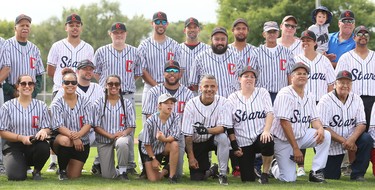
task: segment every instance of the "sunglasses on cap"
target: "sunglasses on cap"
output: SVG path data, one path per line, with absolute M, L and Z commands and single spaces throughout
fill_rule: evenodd
M 162 24 L 163 26 L 167 25 L 167 21 L 165 20 L 156 20 L 153 22 L 157 25 L 158 25 Z
M 296 29 L 297 25 L 294 25 L 285 23 L 284 26 L 289 29 Z
M 360 32 L 355 35 L 359 37 L 364 37 L 368 38 L 370 36 L 369 33 L 365 32 Z
M 63 84 L 66 85 L 71 85 L 69 84 L 73 85 L 77 85 L 79 83 L 76 81 L 69 81 L 63 80 Z
M 179 69 L 173 68 L 169 68 L 165 69 L 165 72 L 170 73 L 179 73 L 180 72 Z
M 345 24 L 351 23 L 350 24 L 356 23 L 355 22 L 355 20 L 347 19 L 341 20 L 341 22 Z
M 20 86 L 25 87 L 27 86 L 31 87 L 35 86 L 35 82 L 20 82 L 20 84 L 19 82 Z
M 120 85 L 120 83 L 118 82 L 109 82 L 106 84 L 110 87 L 119 87 Z

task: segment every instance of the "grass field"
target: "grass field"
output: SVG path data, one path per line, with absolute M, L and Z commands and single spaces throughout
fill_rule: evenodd
M 239 189 L 263 189 L 267 190 L 300 189 L 346 189 L 350 190 L 355 189 L 374 189 L 375 185 L 375 178 L 372 174 L 371 167 L 371 163 L 368 169 L 365 177 L 368 181 L 364 182 L 356 182 L 350 181 L 348 177 L 344 177 L 340 180 L 327 180 L 329 183 L 321 184 L 311 183 L 307 181 L 309 177 L 299 177 L 295 183 L 284 183 L 274 179 L 270 179 L 270 183 L 266 185 L 262 185 L 257 182 L 247 183 L 242 183 L 239 178 L 235 178 L 230 175 L 228 176 L 229 186 L 219 186 L 217 179 L 210 179 L 204 182 L 191 182 L 188 177 L 189 172 L 186 160 L 185 162 L 184 169 L 185 176 L 180 180 L 178 184 L 170 184 L 165 180 L 156 183 L 152 183 L 145 180 L 138 179 L 137 176 L 129 176 L 131 180 L 127 182 L 116 180 L 103 179 L 103 178 L 91 175 L 90 171 L 94 158 L 97 153 L 96 149 L 94 146 L 90 151 L 90 155 L 84 167 L 86 171 L 80 179 L 63 181 L 58 181 L 56 173 L 42 172 L 43 181 L 33 181 L 30 173 L 27 181 L 17 182 L 8 181 L 6 176 L 0 176 L 0 189 L 26 189 L 49 190 L 53 189 L 70 190 L 77 189 L 100 190 L 123 189 L 145 189 L 149 190 L 154 189 L 177 189 L 181 190 L 188 189 Z M 313 156 L 313 152 L 308 150 L 306 158 L 306 173 L 311 169 L 311 161 Z M 140 106 L 137 106 L 137 125 L 136 136 L 137 136 L 141 127 Z M 43 169 L 45 171 L 49 163 L 49 160 Z M 215 163 L 216 157 L 214 156 L 213 159 Z

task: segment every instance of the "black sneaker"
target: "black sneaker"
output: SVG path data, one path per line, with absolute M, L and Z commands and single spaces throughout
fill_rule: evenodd
M 101 175 L 101 168 L 100 164 L 93 164 L 92 166 L 91 173 L 94 175 Z
M 322 170 L 319 170 L 315 172 L 311 170 L 309 176 L 309 181 L 311 182 L 322 183 L 326 183 L 324 175 Z
M 137 170 L 136 172 L 135 168 L 129 168 L 131 169 L 127 169 L 127 174 L 136 175 L 138 175 Z
M 173 184 L 177 183 L 177 175 L 175 175 L 171 178 L 172 177 L 168 177 L 168 179 L 169 183 Z
M 258 181 L 259 183 L 264 184 L 268 184 L 268 174 L 266 173 L 262 173 Z
M 139 174 L 139 179 L 147 179 L 147 175 L 144 167 L 143 170 L 142 169 L 140 176 Z
M 33 172 L 32 175 L 33 180 L 42 180 L 41 173 L 39 172 Z
M 356 176 L 358 177 L 351 178 L 351 180 L 361 182 L 366 181 L 364 177 L 362 176 Z
M 204 178 L 206 179 L 210 177 L 215 178 L 217 178 L 219 174 L 218 169 L 218 164 L 214 163 L 210 168 L 210 169 L 206 171 Z
M 58 179 L 61 180 L 68 180 L 68 178 L 66 170 L 60 170 L 59 172 Z
M 126 181 L 130 180 L 129 179 L 128 174 L 127 176 L 127 172 L 123 172 L 123 173 L 119 175 L 119 179 Z
M 261 170 L 258 170 L 255 166 L 254 168 L 254 172 L 256 176 L 256 177 L 260 179 L 262 174 Z
M 228 183 L 227 176 L 225 175 L 220 174 L 219 176 L 218 174 L 219 184 L 222 185 L 228 185 Z
M 46 171 L 47 172 L 55 172 L 56 171 L 58 167 L 56 163 L 52 162 L 52 164 L 51 162 Z

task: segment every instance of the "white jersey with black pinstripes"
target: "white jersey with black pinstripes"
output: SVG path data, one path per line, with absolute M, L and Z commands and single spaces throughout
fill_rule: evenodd
M 138 48 L 139 53 L 142 57 L 142 64 L 141 62 L 142 69 L 145 69 L 158 84 L 164 82 L 164 77 L 163 75 L 164 71 L 164 67 L 168 60 L 174 60 L 178 62 L 180 59 L 181 51 L 181 47 L 178 42 L 167 36 L 163 43 L 156 42 L 152 37 L 150 37 L 141 42 Z
M 79 95 L 77 95 L 77 100 L 76 104 L 73 109 L 69 107 L 69 106 L 62 97 L 57 98 L 52 101 L 50 108 L 52 116 L 52 130 L 56 130 L 61 127 L 65 127 L 72 131 L 78 132 L 86 124 L 92 126 L 93 122 L 92 104 L 89 99 Z M 87 133 L 81 137 L 81 139 L 84 145 L 89 144 L 89 133 Z
M 206 128 L 210 128 L 218 126 L 222 126 L 228 128 L 232 128 L 232 125 L 230 109 L 230 105 L 227 99 L 224 97 L 216 95 L 214 101 L 209 105 L 205 105 L 200 101 L 200 96 L 195 97 L 186 104 L 182 124 L 182 131 L 185 136 L 192 136 L 194 143 L 204 142 L 208 140 L 213 134 L 209 134 L 199 135 L 196 131 L 193 126 L 197 122 L 203 124 Z
M 94 55 L 94 51 L 93 47 L 89 44 L 82 40 L 80 42 L 76 47 L 72 46 L 66 38 L 61 40 L 54 43 L 50 49 L 47 59 L 47 64 L 55 67 L 55 71 L 53 79 L 54 83 L 53 88 L 53 92 L 57 91 L 61 87 L 62 81 L 62 76 L 61 71 L 65 68 L 71 68 L 75 72 L 78 65 L 78 62 L 87 59 L 91 61 Z
M 280 122 L 280 120 L 285 120 L 291 123 L 292 128 L 295 139 L 299 139 L 303 137 L 306 133 L 306 131 L 309 127 L 311 122 L 315 120 L 319 119 L 316 107 L 316 103 L 313 95 L 309 91 L 305 92 L 303 99 L 296 93 L 292 86 L 288 86 L 281 89 L 277 95 L 274 104 L 274 113 L 275 117 L 272 126 L 272 133 L 278 138 L 283 141 L 287 141 L 287 139 Z
M 181 56 L 179 61 L 180 67 L 183 71 L 183 73 L 182 77 L 179 82 L 183 85 L 185 86 L 189 86 L 189 80 L 190 74 L 194 61 L 197 56 L 198 55 L 204 51 L 210 48 L 209 45 L 206 44 L 202 42 L 200 42 L 197 46 L 192 49 L 191 49 L 184 43 L 182 43 L 180 44 L 181 48 Z
M 228 97 L 228 101 L 230 102 L 231 106 L 231 113 L 233 125 L 234 130 L 237 142 L 240 147 L 250 146 L 255 142 L 258 136 L 263 132 L 265 125 L 265 119 L 268 113 L 273 114 L 273 109 L 271 99 L 269 92 L 265 89 L 256 87 L 253 92 L 251 96 L 247 98 L 242 95 L 240 91 L 233 93 Z
M 90 100 L 91 103 L 94 104 L 94 102 L 98 99 L 102 97 L 104 97 L 104 88 L 98 84 L 96 83 L 91 82 L 87 91 L 85 92 L 78 87 L 77 86 L 76 93 L 77 94 L 81 96 L 85 97 Z M 54 98 L 54 100 L 63 96 L 64 94 L 64 89 L 62 88 L 60 88 L 56 94 Z
M 95 73 L 100 74 L 99 83 L 104 89 L 106 80 L 109 75 L 116 75 L 120 76 L 121 80 L 121 87 L 122 91 L 133 92 L 133 94 L 136 90 L 135 77 L 142 76 L 141 60 L 141 56 L 136 48 L 130 45 L 126 44 L 125 48 L 120 52 L 115 49 L 112 44 L 108 44 L 99 48 L 95 53 L 93 64 L 94 63 L 96 67 Z
M 336 74 L 340 71 L 345 70 L 351 72 L 353 78 L 352 91 L 353 92 L 359 95 L 375 96 L 375 53 L 374 51 L 370 50 L 366 58 L 362 59 L 355 51 L 356 50 L 351 50 L 351 51 L 344 53 L 340 58 L 337 64 L 336 69 Z
M 359 124 L 366 125 L 366 121 L 363 102 L 361 98 L 356 94 L 352 93 L 354 92 L 349 93 L 348 97 L 345 103 L 342 103 L 337 97 L 333 91 L 332 91 L 321 98 L 317 106 L 318 113 L 322 123 L 325 128 L 329 128 L 338 134 L 346 139 L 353 134 L 354 131 Z M 342 144 L 332 140 L 329 151 L 329 155 L 334 155 L 345 154 L 346 150 L 343 148 Z
M 2 63 L 1 59 L 2 55 L 3 46 L 5 42 L 5 38 L 4 40 L 1 36 L 0 38 L 0 68 L 1 70 L 3 66 Z
M 288 85 L 288 76 L 291 72 L 291 68 L 295 63 L 293 58 L 294 56 L 292 52 L 288 49 L 283 46 L 279 45 L 275 47 L 274 51 L 272 51 L 264 45 L 260 45 L 259 47 L 254 49 L 254 51 L 251 55 L 250 62 L 250 66 L 259 71 L 259 76 L 257 79 L 257 87 L 262 87 L 268 90 L 269 92 L 276 93 L 280 91 L 280 89 Z
M 35 135 L 40 129 L 46 128 L 50 128 L 50 124 L 51 120 L 47 105 L 42 101 L 36 99 L 32 99 L 31 103 L 25 108 L 20 104 L 17 98 L 10 100 L 3 104 L 0 110 L 0 130 L 9 131 L 20 135 L 31 136 Z
M 179 140 L 179 138 L 181 131 L 180 122 L 180 118 L 178 114 L 173 112 L 171 114 L 165 123 L 163 124 L 159 117 L 159 113 L 157 112 L 148 117 L 144 125 L 143 132 L 141 149 L 142 153 L 146 154 L 147 156 L 147 152 L 145 148 L 145 145 L 151 145 L 153 153 L 156 155 L 163 153 L 166 143 L 160 141 L 156 139 L 156 135 L 158 131 L 161 131 L 166 138 L 172 136 L 174 139 Z
M 3 46 L 3 51 L 0 65 L 7 66 L 11 68 L 8 78 L 6 79 L 8 83 L 13 85 L 16 84 L 17 80 L 19 76 L 25 74 L 30 75 L 36 82 L 36 75 L 42 75 L 45 71 L 42 60 L 41 56 L 40 51 L 37 46 L 28 40 L 26 46 L 23 46 L 18 43 L 15 37 L 13 37 L 7 40 L 6 40 Z
M 236 52 L 229 48 L 228 48 L 224 54 L 215 54 L 212 50 L 212 48 L 210 48 L 198 55 L 194 63 L 190 73 L 189 81 L 189 85 L 198 85 L 204 75 L 209 74 L 214 75 L 216 79 L 218 85 L 218 89 L 217 94 L 224 97 L 228 97 L 232 93 L 239 89 L 239 84 L 238 80 L 239 74 L 246 65 L 245 64 L 240 56 Z
M 228 47 L 235 51 L 243 60 L 243 62 L 246 66 L 249 65 L 250 61 L 250 56 L 252 52 L 256 47 L 248 43 L 247 43 L 243 50 L 239 50 L 232 45 L 234 44 L 229 44 Z
M 319 101 L 320 99 L 324 94 L 328 93 L 328 85 L 332 85 L 335 81 L 335 72 L 333 67 L 331 63 L 328 58 L 323 55 L 319 53 L 318 53 L 316 57 L 312 60 L 309 59 L 302 54 L 295 56 L 295 62 L 302 62 L 309 66 L 311 71 L 310 72 L 308 81 L 307 85 L 305 89 L 310 91 L 315 97 L 315 101 Z
M 295 56 L 303 53 L 302 42 L 299 38 L 295 38 L 295 39 L 293 43 L 293 44 L 286 48 L 288 48 L 291 52 L 292 50 L 293 56 Z M 278 39 L 277 43 L 280 45 L 282 45 Z
M 165 87 L 163 84 L 158 84 L 158 85 L 152 88 L 147 92 L 145 102 L 147 102 L 148 103 L 142 105 L 142 114 L 146 115 L 150 115 L 158 111 L 158 100 L 159 96 L 166 93 L 170 93 Z M 180 118 L 184 117 L 183 116 L 184 108 L 187 102 L 194 97 L 194 96 L 191 90 L 190 90 L 186 87 L 182 85 L 180 85 L 176 92 L 172 96 L 176 98 L 177 100 L 174 107 L 172 111 L 178 114 L 179 114 Z
M 374 149 L 375 147 L 375 102 L 372 107 L 371 115 L 370 124 L 368 132 L 371 136 L 374 141 L 373 146 Z
M 111 104 L 107 99 L 106 107 L 104 108 L 105 97 L 96 100 L 93 108 L 94 122 L 93 127 L 99 127 L 103 129 L 110 134 L 114 134 L 118 132 L 126 130 L 128 128 L 136 128 L 135 119 L 135 115 L 132 103 L 129 99 L 124 99 L 124 109 L 122 106 L 121 99 L 119 99 L 115 105 L 111 105 Z M 97 133 L 95 138 L 98 143 L 110 143 L 114 141 Z M 125 113 L 123 112 L 125 108 Z

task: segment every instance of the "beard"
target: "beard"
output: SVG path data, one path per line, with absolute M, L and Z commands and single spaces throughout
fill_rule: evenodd
M 236 41 L 241 42 L 245 42 L 247 38 L 245 35 L 245 37 L 235 36 Z
M 227 44 L 222 48 L 219 48 L 217 47 L 222 45 L 215 45 L 211 44 L 212 51 L 216 54 L 221 54 L 225 53 L 228 47 Z
M 166 77 L 165 81 L 167 84 L 172 86 L 178 84 L 179 80 L 179 79 L 176 78 L 174 82 L 172 82 L 168 79 Z

